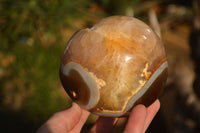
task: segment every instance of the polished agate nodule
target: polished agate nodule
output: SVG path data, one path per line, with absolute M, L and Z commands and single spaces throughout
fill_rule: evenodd
M 80 30 L 73 35 L 68 43 L 61 60 L 60 69 L 60 78 L 63 86 L 70 97 L 83 108 L 84 108 L 98 115 L 117 117 L 128 114 L 132 107 L 138 104 L 143 104 L 147 106 L 157 99 L 163 89 L 167 76 L 167 68 L 168 66 L 166 57 L 164 47 L 160 39 L 146 24 L 135 18 L 123 16 L 114 16 L 103 19 L 92 27 Z

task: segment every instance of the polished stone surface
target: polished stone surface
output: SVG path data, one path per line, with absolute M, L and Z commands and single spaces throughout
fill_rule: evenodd
M 88 109 L 92 112 L 108 116 L 120 116 L 116 114 L 123 115 L 127 109 L 127 105 L 133 106 L 135 102 L 140 103 L 136 101 L 143 96 L 142 95 L 135 100 L 131 100 L 143 87 L 148 80 L 152 75 L 162 64 L 166 62 L 166 57 L 164 47 L 160 39 L 146 24 L 135 18 L 122 16 L 114 16 L 103 19 L 91 28 L 83 29 L 74 34 L 68 43 L 61 60 L 61 70 L 60 68 L 61 81 L 65 89 L 72 98 L 84 108 Z M 155 75 L 159 77 L 163 77 L 161 81 L 156 78 L 156 82 L 162 82 L 162 85 L 158 86 L 158 90 L 162 90 L 167 76 L 166 72 L 167 70 L 167 64 L 163 69 L 164 76 Z M 69 69 L 75 73 L 79 73 L 79 77 L 75 74 L 64 73 L 65 69 Z M 65 67 L 69 62 L 74 62 L 76 67 L 77 68 L 69 67 Z M 155 95 L 150 94 L 150 99 L 154 99 L 158 97 L 157 93 Z M 88 97 L 82 102 L 79 101 L 83 98 L 82 94 Z M 89 93 L 82 93 L 76 91 L 81 90 Z M 84 81 L 82 77 L 88 77 Z M 94 83 L 95 81 L 96 85 L 89 83 Z M 81 66 L 81 72 L 79 69 Z M 81 99 L 77 98 L 81 96 Z M 146 99 L 148 102 L 148 96 Z

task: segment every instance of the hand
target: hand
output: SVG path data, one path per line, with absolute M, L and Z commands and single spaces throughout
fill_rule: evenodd
M 85 110 L 80 108 L 76 103 L 73 103 L 71 107 L 63 111 L 54 114 L 45 124 L 41 126 L 37 132 L 38 133 L 79 133 L 89 115 L 89 112 Z M 160 103 L 157 99 L 154 103 L 147 108 L 143 105 L 138 105 L 133 108 L 131 112 L 127 123 L 125 128 L 124 133 L 143 133 L 146 131 L 152 120 L 158 111 L 160 107 Z M 104 117 L 100 117 L 91 129 L 90 132 L 92 133 L 96 132 L 97 133 L 107 133 L 111 132 L 117 120 L 117 118 Z

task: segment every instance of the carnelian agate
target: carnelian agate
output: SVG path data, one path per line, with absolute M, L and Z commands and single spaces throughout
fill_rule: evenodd
M 166 80 L 167 74 L 167 61 L 163 44 L 158 36 L 143 22 L 135 18 L 123 16 L 114 16 L 103 19 L 91 28 L 83 29 L 75 33 L 68 43 L 61 60 L 60 77 L 62 83 L 69 96 L 82 107 L 94 113 L 105 116 L 112 116 L 116 117 L 124 115 L 135 105 L 141 103 L 147 106 L 153 102 L 160 94 Z

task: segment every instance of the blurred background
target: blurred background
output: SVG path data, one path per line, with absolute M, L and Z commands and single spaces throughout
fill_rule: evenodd
M 197 0 L 154 0 L 150 1 L 146 0 L 55 0 L 47 0 L 43 1 L 37 0 L 1 0 L 0 3 L 0 133 L 20 132 L 21 133 L 34 132 L 54 113 L 68 107 L 71 103 L 71 101 L 65 92 L 60 83 L 58 74 L 60 58 L 67 42 L 74 32 L 80 29 L 92 26 L 95 23 L 105 17 L 113 15 L 122 15 L 133 16 L 142 20 L 151 26 L 150 20 L 156 16 L 161 30 L 161 37 L 165 46 L 169 63 L 169 75 L 166 87 L 161 97 L 161 109 L 150 126 L 147 132 L 164 133 L 196 133 L 200 132 L 200 2 Z M 92 115 L 88 120 L 82 132 L 86 132 L 97 117 Z M 122 132 L 123 119 L 117 124 L 118 132 Z

